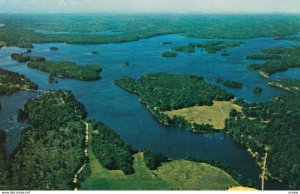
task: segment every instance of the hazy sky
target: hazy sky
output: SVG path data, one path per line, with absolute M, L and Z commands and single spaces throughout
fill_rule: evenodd
M 187 12 L 210 13 L 222 13 L 226 12 L 243 13 L 245 12 L 250 13 L 268 13 L 277 12 L 296 13 L 300 13 L 300 0 L 0 0 L 0 12 L 78 12 L 92 12 L 96 13 L 119 12 L 130 12 L 134 13 L 139 12 L 154 13 L 169 12 L 178 13 Z

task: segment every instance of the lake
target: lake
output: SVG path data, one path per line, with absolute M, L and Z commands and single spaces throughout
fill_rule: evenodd
M 27 68 L 25 64 L 16 63 L 9 58 L 11 53 L 24 51 L 24 49 L 10 47 L 6 47 L 0 50 L 0 67 L 12 71 L 22 73 L 34 82 L 39 84 L 40 90 L 59 89 L 71 90 L 79 101 L 84 104 L 88 112 L 88 118 L 101 121 L 118 132 L 124 140 L 136 149 L 149 148 L 173 158 L 184 158 L 190 156 L 211 159 L 228 165 L 241 172 L 247 177 L 258 178 L 260 171 L 255 162 L 241 145 L 235 142 L 227 135 L 223 133 L 207 134 L 193 134 L 181 128 L 164 126 L 159 123 L 139 100 L 137 96 L 127 92 L 115 85 L 113 81 L 126 76 L 137 78 L 147 73 L 162 72 L 169 72 L 181 74 L 195 74 L 204 76 L 207 81 L 213 83 L 213 77 L 219 76 L 225 80 L 232 80 L 240 82 L 245 86 L 241 89 L 227 88 L 221 85 L 216 84 L 237 96 L 251 102 L 267 102 L 274 96 L 285 94 L 283 90 L 269 86 L 266 79 L 259 76 L 257 72 L 247 71 L 247 65 L 253 63 L 260 63 L 264 61 L 252 61 L 244 59 L 246 55 L 260 53 L 260 49 L 281 46 L 287 47 L 297 43 L 283 40 L 275 40 L 271 37 L 265 37 L 243 40 L 246 43 L 241 46 L 227 49 L 230 56 L 222 57 L 220 52 L 213 54 L 202 52 L 200 48 L 194 53 L 178 53 L 177 58 L 163 58 L 160 54 L 176 45 L 185 45 L 191 42 L 206 42 L 208 39 L 188 38 L 178 35 L 164 35 L 132 42 L 117 44 L 76 45 L 64 44 L 35 44 L 32 54 L 42 56 L 49 60 L 76 62 L 81 65 L 92 64 L 98 64 L 104 69 L 101 73 L 102 80 L 89 82 L 58 78 L 59 83 L 54 85 L 47 83 L 48 74 L 37 70 Z M 26 99 L 35 96 L 38 92 L 19 92 L 10 97 L 6 96 L 0 98 L 2 105 L 0 128 L 7 129 L 7 136 L 6 149 L 10 153 L 19 141 L 22 128 L 26 127 L 26 123 L 18 123 L 16 119 L 16 111 L 25 103 Z M 291 69 L 286 72 L 274 74 L 271 79 L 285 77 L 300 78 L 300 69 Z M 276 182 L 267 181 L 266 188 L 278 188 Z M 256 94 L 252 91 L 257 85 L 263 88 L 262 94 Z M 60 51 L 50 51 L 49 47 L 58 47 Z M 125 61 L 129 61 L 130 65 L 125 67 L 121 64 Z M 172 45 L 162 45 L 166 41 L 171 41 Z M 91 55 L 91 51 L 97 51 L 100 55 Z

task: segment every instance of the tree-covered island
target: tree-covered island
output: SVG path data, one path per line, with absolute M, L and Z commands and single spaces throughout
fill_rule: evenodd
M 97 65 L 91 65 L 81 66 L 71 62 L 61 61 L 43 61 L 41 62 L 31 62 L 27 64 L 28 67 L 49 73 L 50 73 L 50 75 L 59 77 L 64 78 L 69 78 L 76 79 L 84 81 L 90 81 L 102 79 L 101 78 L 99 73 L 103 70 Z
M 36 90 L 38 89 L 38 85 L 32 82 L 27 78 L 25 76 L 18 73 L 13 72 L 5 70 L 1 68 L 0 69 L 0 96 L 3 95 L 9 95 L 14 93 L 20 90 Z
M 259 70 L 260 75 L 266 78 L 269 78 L 272 74 L 288 70 L 289 68 L 293 68 L 300 67 L 300 45 L 290 47 L 286 48 L 281 47 L 277 47 L 269 49 L 263 49 L 262 51 L 264 55 L 250 55 L 252 60 L 253 59 L 259 59 L 259 60 L 263 59 L 268 60 L 267 62 L 259 66 L 260 65 L 252 65 L 248 66 L 248 69 L 253 70 Z
M 200 43 L 189 43 L 188 45 L 184 46 L 176 46 L 172 47 L 172 50 L 178 52 L 183 52 L 190 53 L 195 52 L 196 48 L 201 48 L 205 49 L 206 52 L 211 53 L 215 53 L 219 51 L 223 50 L 227 53 L 226 54 L 221 56 L 227 56 L 229 55 L 226 50 L 227 48 L 239 46 L 245 43 L 243 42 L 235 42 L 217 41 L 208 41 L 210 42 Z

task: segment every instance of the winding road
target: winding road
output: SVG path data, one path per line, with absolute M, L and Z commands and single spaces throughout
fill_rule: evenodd
M 88 151 L 89 135 L 89 124 L 85 121 L 84 120 L 85 127 L 86 125 L 85 130 L 85 144 L 84 155 L 85 157 L 84 162 L 82 166 L 80 168 L 76 173 L 74 176 L 73 181 L 73 182 L 75 186 L 74 185 L 74 190 L 77 191 L 78 189 L 78 176 L 83 170 L 85 168 L 88 156 Z

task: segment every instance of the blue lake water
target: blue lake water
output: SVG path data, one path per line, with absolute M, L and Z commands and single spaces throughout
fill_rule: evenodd
M 266 79 L 262 78 L 258 73 L 247 70 L 247 65 L 258 61 L 245 60 L 245 55 L 259 53 L 261 49 L 279 46 L 287 47 L 297 43 L 281 40 L 275 40 L 271 37 L 242 40 L 246 43 L 239 47 L 234 47 L 227 50 L 231 55 L 227 57 L 222 57 L 220 52 L 213 54 L 202 52 L 200 48 L 194 53 L 178 53 L 177 58 L 161 58 L 161 53 L 170 49 L 175 45 L 185 45 L 191 42 L 204 42 L 208 39 L 185 38 L 179 35 L 165 35 L 133 42 L 117 44 L 93 45 L 47 44 L 35 44 L 32 54 L 43 56 L 48 60 L 62 61 L 63 60 L 75 62 L 81 65 L 92 64 L 99 64 L 103 69 L 101 81 L 84 82 L 70 79 L 58 79 L 59 83 L 54 85 L 47 83 L 48 74 L 35 70 L 27 68 L 25 64 L 19 64 L 9 58 L 11 53 L 24 51 L 24 49 L 9 47 L 0 50 L 0 67 L 23 74 L 39 85 L 41 90 L 56 89 L 63 89 L 72 90 L 77 99 L 84 104 L 88 112 L 88 118 L 101 121 L 118 132 L 125 141 L 137 149 L 149 148 L 173 158 L 182 158 L 190 156 L 212 159 L 228 165 L 241 172 L 246 176 L 258 179 L 260 172 L 254 161 L 241 145 L 235 142 L 227 135 L 223 133 L 209 134 L 193 134 L 183 129 L 163 126 L 154 118 L 144 105 L 140 104 L 136 95 L 126 92 L 114 84 L 114 80 L 127 76 L 138 78 L 146 73 L 163 72 L 171 72 L 181 74 L 195 74 L 204 76 L 207 81 L 213 83 L 213 77 L 219 76 L 226 80 L 233 80 L 243 83 L 244 87 L 240 89 L 227 88 L 219 85 L 236 96 L 252 102 L 266 102 L 274 96 L 285 94 L 283 90 L 269 86 Z M 38 93 L 20 92 L 9 97 L 0 97 L 3 109 L 0 113 L 1 118 L 0 127 L 7 129 L 8 138 L 6 148 L 10 153 L 19 140 L 21 128 L 27 125 L 18 123 L 14 119 L 16 115 L 15 111 L 25 103 L 26 99 Z M 271 78 L 291 77 L 300 78 L 300 69 L 291 69 L 285 72 L 275 74 Z M 257 95 L 252 91 L 255 86 L 263 87 L 263 93 Z M 276 188 L 276 184 L 267 182 L 267 188 Z M 90 55 L 91 51 L 99 51 L 99 56 Z M 162 45 L 163 41 L 172 41 L 172 45 Z M 130 65 L 126 67 L 122 66 L 123 61 L 129 61 Z M 58 47 L 59 51 L 49 51 L 52 46 Z M 9 125 L 6 120 L 13 116 L 12 120 Z

